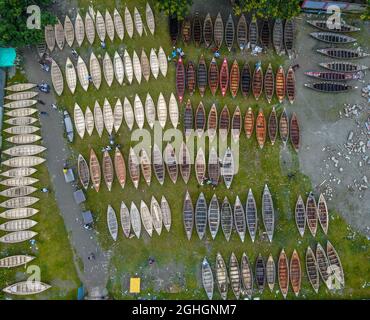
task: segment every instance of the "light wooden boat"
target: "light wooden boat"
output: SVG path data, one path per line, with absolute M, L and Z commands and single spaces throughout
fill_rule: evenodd
M 141 200 L 140 206 L 140 210 L 141 220 L 144 227 L 150 237 L 152 237 L 153 227 L 153 223 L 149 208 L 143 200 Z
M 5 104 L 4 107 L 11 108 L 22 108 L 17 106 L 20 104 L 24 106 L 21 107 L 28 107 L 33 105 L 37 103 L 37 100 L 28 100 L 33 98 L 38 95 L 38 92 L 32 91 L 25 91 L 21 92 L 18 92 L 5 96 L 4 99 L 13 100 L 22 100 L 20 101 L 16 101 Z M 23 101 L 26 100 L 26 102 Z
M 21 219 L 28 218 L 38 213 L 40 211 L 37 209 L 26 207 L 24 208 L 21 208 L 9 209 L 0 213 L 0 217 L 6 219 Z
M 44 162 L 45 162 L 45 159 L 35 156 L 26 156 L 24 157 L 16 157 L 3 161 L 2 164 L 6 166 L 18 168 L 21 167 L 33 167 L 39 165 Z
M 215 239 L 216 235 L 217 235 L 220 223 L 220 209 L 218 200 L 216 195 L 214 194 L 210 202 L 208 209 L 208 224 L 212 238 L 213 239 Z
M 220 82 L 220 87 L 222 96 L 225 96 L 228 88 L 229 82 L 229 74 L 228 63 L 226 57 L 225 57 L 221 66 L 220 73 L 220 78 L 219 76 Z
M 153 195 L 151 199 L 150 210 L 151 214 L 153 223 L 154 230 L 156 231 L 158 235 L 160 235 L 162 230 L 162 224 L 163 220 L 161 208 L 158 202 Z
M 92 80 L 93 83 L 96 89 L 99 89 L 101 84 L 102 76 L 101 72 L 101 68 L 98 60 L 94 53 L 95 52 L 91 52 L 89 65 L 90 69 L 90 73 Z
M 0 192 L 0 195 L 6 197 L 21 197 L 29 195 L 37 191 L 38 189 L 34 187 L 30 186 L 18 186 L 16 187 L 12 187 L 8 189 L 4 190 Z
M 321 192 L 319 199 L 317 207 L 317 212 L 319 221 L 322 228 L 325 234 L 327 234 L 329 225 L 329 219 L 328 210 L 325 198 L 323 194 Z
M 129 210 L 123 201 L 121 202 L 120 211 L 120 220 L 123 233 L 127 239 L 128 237 L 129 239 L 131 228 L 131 221 L 130 212 Z
M 187 189 L 184 200 L 183 207 L 183 221 L 186 235 L 188 240 L 192 239 L 191 238 L 194 222 L 194 210 L 191 198 L 189 193 Z
M 33 175 L 36 171 L 37 173 L 37 169 L 28 167 L 19 167 L 21 168 L 16 168 L 5 171 L 0 173 L 2 176 L 7 177 L 24 177 Z
M 114 70 L 112 61 L 108 53 L 106 51 L 103 60 L 103 71 L 105 80 L 109 87 L 111 86 L 114 78 Z
M 228 107 L 225 105 L 221 112 L 220 116 L 219 127 L 219 135 L 221 139 L 221 141 L 226 141 L 230 127 L 230 115 Z
M 316 293 L 318 293 L 319 288 L 320 284 L 319 273 L 318 266 L 315 255 L 310 246 L 308 246 L 306 253 L 306 268 L 307 274 L 309 281 L 313 288 Z
M 26 186 L 34 184 L 38 182 L 39 180 L 35 178 L 29 177 L 16 177 L 7 179 L 1 181 L 0 184 L 6 186 L 12 186 L 16 187 L 21 186 Z
M 225 197 L 222 204 L 221 209 L 221 214 L 220 212 L 221 218 L 221 224 L 222 230 L 227 241 L 229 241 L 231 236 L 231 234 L 233 227 L 233 214 L 231 205 L 227 197 Z
M 120 99 L 118 98 L 114 107 L 113 114 L 113 125 L 115 132 L 118 132 L 121 126 L 123 118 L 123 109 L 122 104 Z
M 306 207 L 306 213 L 307 225 L 313 237 L 315 237 L 317 231 L 318 219 L 318 215 L 316 201 L 314 196 L 311 192 L 307 198 Z
M 157 145 L 158 144 L 154 144 L 153 147 L 153 152 L 152 156 L 153 160 L 153 169 L 156 177 L 161 186 L 162 184 L 163 186 L 165 175 L 165 167 L 164 162 L 161 151 Z
M 196 110 L 195 117 L 195 132 L 197 133 L 198 137 L 202 137 L 203 133 L 204 134 L 206 123 L 206 112 L 202 102 L 200 102 Z
M 153 129 L 155 121 L 156 115 L 156 110 L 154 102 L 150 94 L 148 92 L 147 94 L 145 104 L 145 113 L 147 121 L 151 129 Z
M 113 64 L 114 72 L 116 79 L 120 85 L 122 85 L 124 78 L 124 67 L 123 62 L 117 51 L 116 50 L 114 56 L 113 60 Z
M 167 57 L 162 47 L 160 47 L 158 53 L 158 59 L 160 72 L 162 73 L 163 77 L 166 77 L 168 68 Z
M 212 300 L 214 289 L 214 280 L 212 270 L 206 258 L 204 258 L 202 264 L 202 268 L 201 272 L 202 276 L 202 281 L 203 287 L 206 293 L 209 300 Z
M 110 40 L 113 42 L 114 38 L 115 29 L 114 28 L 114 23 L 111 15 L 107 9 L 106 8 L 105 15 L 105 20 L 106 32 Z
M 163 128 L 165 127 L 167 119 L 167 105 L 162 93 L 163 92 L 160 92 L 157 104 L 157 115 L 160 126 Z
M 191 172 L 191 162 L 190 153 L 186 143 L 182 142 L 181 145 L 179 155 L 179 162 L 180 172 L 185 184 L 187 184 L 189 180 Z
M 17 83 L 19 84 L 15 84 L 5 87 L 5 90 L 10 91 L 16 92 L 29 90 L 32 89 L 37 86 L 37 84 L 31 83 Z
M 244 290 L 249 299 L 251 299 L 253 291 L 253 276 L 252 269 L 247 256 L 245 253 L 243 253 L 241 263 L 241 280 L 243 287 Z
M 178 174 L 178 170 L 177 159 L 175 151 L 171 143 L 168 143 L 164 151 L 164 161 L 166 165 L 168 174 L 169 174 L 171 181 L 175 184 L 177 180 Z
M 266 281 L 269 288 L 272 293 L 275 285 L 276 272 L 275 267 L 275 263 L 271 254 L 270 254 L 268 259 L 266 263 Z
M 15 126 L 11 127 L 4 129 L 4 132 L 11 134 L 17 135 L 26 134 L 31 134 L 36 132 L 40 130 L 40 128 L 35 126 Z
M 214 139 L 216 135 L 217 131 L 218 118 L 217 113 L 217 109 L 214 103 L 211 108 L 208 116 L 207 129 L 208 137 L 210 142 L 212 142 Z
M 217 253 L 216 260 L 216 264 L 215 268 L 216 274 L 216 281 L 218 286 L 219 292 L 223 300 L 227 300 L 228 285 L 229 281 L 227 271 L 226 265 L 220 253 Z
M 122 18 L 120 14 L 116 8 L 114 8 L 113 17 L 114 24 L 115 30 L 119 39 L 122 41 L 124 38 L 124 26 Z
M 244 242 L 245 238 L 246 228 L 246 219 L 243 204 L 242 206 L 241 202 L 238 195 L 235 200 L 234 211 L 234 221 L 236 230 L 242 242 Z
M 64 31 L 65 39 L 70 48 L 71 46 L 72 48 L 73 44 L 75 36 L 73 23 L 71 21 L 68 15 L 66 15 L 64 23 Z
M 140 158 L 140 165 L 143 177 L 148 186 L 150 186 L 151 180 L 151 163 L 150 158 L 144 148 L 142 148 Z
M 302 276 L 300 260 L 299 256 L 296 250 L 294 249 L 290 262 L 290 266 L 289 270 L 290 274 L 290 279 L 293 290 L 293 291 L 297 297 L 298 296 L 301 288 L 301 280 Z
M 204 177 L 205 179 L 206 167 L 206 162 L 204 153 L 202 148 L 199 148 L 197 152 L 196 158 L 195 161 L 195 171 L 197 180 L 199 185 L 203 185 Z
M 302 238 L 304 235 L 306 223 L 306 215 L 305 206 L 303 201 L 301 195 L 299 195 L 296 205 L 295 210 L 295 219 L 298 230 Z
M 279 123 L 279 127 L 280 137 L 284 144 L 284 146 L 285 146 L 289 138 L 289 119 L 285 107 L 281 115 Z
M 86 12 L 85 19 L 85 27 L 86 37 L 88 41 L 90 44 L 91 46 L 94 42 L 95 38 L 95 27 L 94 22 L 89 12 Z
M 104 122 L 103 113 L 99 104 L 98 101 L 95 101 L 94 110 L 94 119 L 96 131 L 98 132 L 99 137 L 101 137 L 103 132 L 104 126 Z
M 191 61 L 189 61 L 186 67 L 186 78 L 185 80 L 186 88 L 188 91 L 190 96 L 192 96 L 194 94 L 196 87 L 196 71 L 195 64 Z
M 134 109 L 135 119 L 139 129 L 142 129 L 144 125 L 144 110 L 142 102 L 139 96 L 136 93 L 134 101 Z
M 12 220 L 4 223 L 0 225 L 0 230 L 4 231 L 13 232 L 26 230 L 31 228 L 37 224 L 37 222 L 33 220 L 27 219 L 20 219 L 18 220 Z
M 83 20 L 80 14 L 78 12 L 77 14 L 74 27 L 75 31 L 75 38 L 79 46 L 81 46 L 84 40 L 85 34 L 85 29 Z
M 257 232 L 257 226 L 258 222 L 257 213 L 257 208 L 255 200 L 253 193 L 251 189 L 249 189 L 248 194 L 246 205 L 246 221 L 249 233 L 251 237 L 252 243 L 253 241 L 254 243 Z
M 103 156 L 102 165 L 102 169 L 104 180 L 108 189 L 108 191 L 111 191 L 112 186 L 114 178 L 114 169 L 112 160 L 108 152 L 109 151 L 104 151 Z
M 176 92 L 180 103 L 182 103 L 185 91 L 185 69 L 183 61 L 181 57 L 180 57 L 177 63 L 176 68 Z
M 231 132 L 234 142 L 236 142 L 239 140 L 242 127 L 242 119 L 241 112 L 239 107 L 238 105 L 234 112 L 232 119 L 231 126 Z
M 275 86 L 274 80 L 274 75 L 272 67 L 270 63 L 266 71 L 264 81 L 264 85 L 265 95 L 268 102 L 269 103 L 271 103 L 272 98 L 273 98 Z
M 3 289 L 4 292 L 9 294 L 18 295 L 27 295 L 38 294 L 50 288 L 51 288 L 51 286 L 47 284 L 37 281 L 23 281 L 9 286 Z
M 190 99 L 188 99 L 184 111 L 183 124 L 184 134 L 187 141 L 193 132 L 194 128 L 194 126 L 193 111 Z
M 92 149 L 91 148 L 90 153 L 89 167 L 90 169 L 90 176 L 93 186 L 97 193 L 98 192 L 99 192 L 101 180 L 101 170 L 100 166 L 99 161 L 94 150 Z
M 270 242 L 272 242 L 275 224 L 275 216 L 273 202 L 268 186 L 265 183 L 262 199 L 262 217 L 266 232 Z
M 150 52 L 150 58 L 149 56 L 151 72 L 156 80 L 159 74 L 159 61 L 156 53 L 153 48 L 152 48 Z
M 266 121 L 263 112 L 264 111 L 260 108 L 256 121 L 256 131 L 257 141 L 260 148 L 262 149 L 266 140 Z
M 57 63 L 52 58 L 51 69 L 51 78 L 54 89 L 58 96 L 60 96 L 63 92 L 64 85 L 62 72 L 61 71 Z
M 3 150 L 3 153 L 12 156 L 30 156 L 39 154 L 46 150 L 46 148 L 42 146 L 38 145 L 19 145 L 15 146 L 5 150 Z
M 39 199 L 39 198 L 28 196 L 24 196 L 26 197 L 22 197 L 12 198 L 7 200 L 1 203 L 0 202 L 0 207 L 11 209 L 25 207 L 31 206 L 40 200 Z
M 161 203 L 161 208 L 163 224 L 166 229 L 169 233 L 170 230 L 171 224 L 171 211 L 170 207 L 166 198 L 162 194 Z
M 106 33 L 106 28 L 103 16 L 99 10 L 97 10 L 96 15 L 95 23 L 97 34 L 100 40 L 100 41 L 104 42 L 105 41 Z
M 78 159 L 78 163 L 77 161 L 78 167 L 78 175 L 81 183 L 83 187 L 87 190 L 89 184 L 90 178 L 90 172 L 89 167 L 84 157 L 80 154 L 79 153 Z
M 286 83 L 285 74 L 284 70 L 282 66 L 279 66 L 279 68 L 276 75 L 276 82 L 275 80 L 276 86 L 276 94 L 280 103 L 282 103 L 285 97 L 286 87 Z
M 52 25 L 46 25 L 45 28 L 44 33 L 45 37 L 45 41 L 47 45 L 47 46 L 51 53 L 54 49 L 55 45 L 55 35 L 54 26 Z
M 142 74 L 145 80 L 148 81 L 150 77 L 150 71 L 151 73 L 150 67 L 150 63 L 148 58 L 144 50 L 145 49 L 142 49 L 141 56 L 141 68 Z
M 212 146 L 209 152 L 208 167 L 208 174 L 209 178 L 214 186 L 218 185 L 221 172 L 219 160 L 218 155 L 216 149 Z
M 272 37 L 272 41 L 275 51 L 277 55 L 281 55 L 283 54 L 285 50 L 284 45 L 284 28 L 282 19 L 276 19 L 274 23 Z
M 24 231 L 19 231 L 8 233 L 1 237 L 0 236 L 0 241 L 1 243 L 10 244 L 18 243 L 26 241 L 35 237 L 38 233 L 33 231 L 27 230 L 22 230 Z
M 107 212 L 107 223 L 109 232 L 113 240 L 115 241 L 117 240 L 118 232 L 118 224 L 116 214 L 114 210 L 111 206 L 112 205 L 108 205 Z
M 146 21 L 148 28 L 150 31 L 152 35 L 154 35 L 155 29 L 155 20 L 153 12 L 148 2 L 146 4 L 146 11 L 145 9 L 146 15 Z
M 230 77 L 229 78 L 230 84 L 229 84 L 232 97 L 235 98 L 238 92 L 240 79 L 240 73 L 238 64 L 237 60 L 234 60 L 230 73 Z
M 321 278 L 329 290 L 333 289 L 332 288 L 332 279 L 331 270 L 330 266 L 329 261 L 324 250 L 320 244 L 321 243 L 317 243 L 316 252 L 316 259 L 318 267 L 318 268 Z
M 232 252 L 229 263 L 229 270 L 230 284 L 233 292 L 237 300 L 239 300 L 241 292 L 241 276 L 239 267 L 239 263 L 236 256 L 235 256 L 234 252 Z
M 105 97 L 103 107 L 103 113 L 104 125 L 109 135 L 111 135 L 113 130 L 114 122 L 114 117 L 113 113 L 112 108 L 108 100 Z
M 214 40 L 216 47 L 217 48 L 221 48 L 224 36 L 224 26 L 222 18 L 220 13 L 218 13 L 214 25 Z
M 210 47 L 211 43 L 212 45 L 213 37 L 213 23 L 211 17 L 209 13 L 208 12 L 204 21 L 203 28 L 203 37 L 206 48 Z
M 86 130 L 89 135 L 90 136 L 91 136 L 94 128 L 94 117 L 92 112 L 88 105 L 85 111 L 85 118 Z
M 132 106 L 129 100 L 125 97 L 124 99 L 123 112 L 125 121 L 130 131 L 132 130 L 134 123 L 134 114 Z
M 33 108 L 20 108 L 18 109 L 13 109 L 9 111 L 6 112 L 5 115 L 11 117 L 23 117 L 30 116 L 37 112 L 37 109 Z
M 284 250 L 283 248 L 282 250 L 279 257 L 278 264 L 278 279 L 280 290 L 284 298 L 286 298 L 288 292 L 289 286 L 289 266 L 288 259 Z
M 139 168 L 140 163 L 139 160 L 134 151 L 133 148 L 130 148 L 128 161 L 129 165 L 129 171 L 132 182 L 133 183 L 135 188 L 137 189 L 138 187 L 139 182 L 140 178 L 140 166 Z
M 134 11 L 134 21 L 136 30 L 141 38 L 142 35 L 143 33 L 143 24 L 141 16 L 137 8 L 135 6 Z
M 128 50 L 125 50 L 124 55 L 123 61 L 124 65 L 124 67 L 126 78 L 130 84 L 132 83 L 133 79 L 133 74 L 134 76 L 133 69 L 133 65 L 130 57 L 127 51 Z
M 272 145 L 274 145 L 276 141 L 278 130 L 278 122 L 276 113 L 275 108 L 275 106 L 273 106 L 273 108 L 270 114 L 268 121 L 268 132 L 270 140 Z
M 179 111 L 177 101 L 173 93 L 172 92 L 170 97 L 169 104 L 169 116 L 172 124 L 174 128 L 178 128 L 177 127 L 179 120 Z
M 86 127 L 84 115 L 83 111 L 77 103 L 75 103 L 74 110 L 74 122 L 76 130 L 81 139 L 83 139 L 85 132 Z
M 35 259 L 35 257 L 27 255 L 12 255 L 14 256 L 10 256 L 0 259 L 0 268 L 12 268 L 20 266 L 28 263 Z
M 132 17 L 130 12 L 126 6 L 125 8 L 125 12 L 124 19 L 126 30 L 127 33 L 130 38 L 134 37 L 133 36 L 134 29 L 134 25 Z
M 120 150 L 116 147 L 114 159 L 114 166 L 117 179 L 122 188 L 124 188 L 126 181 L 126 166 L 124 158 Z
M 327 244 L 327 255 L 332 275 L 337 279 L 343 288 L 345 284 L 344 273 L 341 261 L 337 252 L 334 247 L 330 242 L 328 239 Z
M 132 201 L 131 203 L 130 214 L 131 222 L 131 226 L 133 231 L 137 238 L 139 238 L 141 233 L 141 220 L 139 211 L 136 206 Z
M 221 176 L 222 174 L 227 189 L 228 189 L 232 186 L 231 185 L 234 175 L 234 160 L 232 152 L 230 148 L 228 147 L 223 158 L 221 172 Z
M 200 240 L 204 238 L 206 232 L 207 226 L 207 218 L 208 212 L 207 203 L 205 198 L 203 192 L 201 192 L 197 200 L 195 208 L 195 225 L 196 231 Z
M 87 67 L 83 59 L 79 56 L 78 58 L 77 65 L 77 72 L 80 83 L 82 87 L 85 91 L 87 91 L 89 86 L 89 81 L 88 79 L 89 75 Z
M 141 63 L 139 58 L 135 50 L 133 52 L 133 60 L 132 58 L 133 68 L 134 74 L 136 79 L 139 84 L 141 83 L 142 73 L 141 67 Z
M 77 82 L 77 77 L 75 68 L 72 62 L 69 57 L 67 57 L 65 69 L 66 79 L 67 85 L 73 95 L 74 93 L 76 88 Z
M 226 23 L 225 28 L 225 43 L 229 51 L 230 52 L 233 46 L 235 35 L 235 28 L 233 19 L 231 14 L 230 14 Z

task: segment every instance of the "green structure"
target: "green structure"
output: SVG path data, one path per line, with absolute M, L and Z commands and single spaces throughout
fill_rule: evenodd
M 16 56 L 16 50 L 13 48 L 0 48 L 0 67 L 10 67 L 14 66 L 14 64 Z

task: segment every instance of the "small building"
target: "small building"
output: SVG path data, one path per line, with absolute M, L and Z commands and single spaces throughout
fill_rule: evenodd
M 361 4 L 335 1 L 321 1 L 305 0 L 301 6 L 302 11 L 310 13 L 327 13 L 327 11 L 328 7 L 332 6 L 336 6 L 343 12 L 350 12 L 355 13 L 362 12 L 366 10 L 366 6 Z M 330 15 L 333 12 L 329 12 Z
M 85 226 L 92 225 L 93 223 L 93 217 L 91 212 L 90 210 L 88 211 L 83 211 L 82 213 L 83 221 Z
M 141 279 L 139 278 L 130 278 L 130 293 L 140 293 L 140 289 Z
M 13 48 L 8 48 L 0 47 L 0 67 L 13 67 L 16 57 L 16 50 Z
M 77 204 L 80 204 L 86 201 L 86 198 L 83 191 L 80 189 L 78 190 L 73 193 L 74 199 Z
M 72 169 L 63 169 L 63 171 L 66 183 L 70 183 L 74 181 L 75 181 L 75 179 L 74 174 Z

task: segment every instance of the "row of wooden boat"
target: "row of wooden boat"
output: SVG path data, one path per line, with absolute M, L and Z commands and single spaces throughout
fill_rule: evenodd
M 98 9 L 95 14 L 94 10 L 87 11 L 84 20 L 78 11 L 74 25 L 68 15 L 65 17 L 64 26 L 57 17 L 56 25 L 47 25 L 44 30 L 45 42 L 51 53 L 54 49 L 56 45 L 62 51 L 66 42 L 72 48 L 75 39 L 79 47 L 84 43 L 85 35 L 89 44 L 93 44 L 97 35 L 100 41 L 104 42 L 108 37 L 113 43 L 115 35 L 122 41 L 125 35 L 125 31 L 131 39 L 134 34 L 134 26 L 137 33 L 141 38 L 144 32 L 144 23 L 139 11 L 135 6 L 133 18 L 127 6 L 125 7 L 124 18 L 115 7 L 112 18 L 112 14 L 106 9 L 104 16 Z M 148 2 L 145 11 L 147 27 L 152 35 L 155 33 L 155 21 L 154 14 Z M 144 34 L 147 34 L 146 29 Z
M 23 296 L 28 295 L 38 294 L 52 287 L 50 285 L 39 281 L 33 280 L 26 280 L 28 281 L 23 281 L 10 285 L 3 289 L 3 292 L 13 295 L 19 295 Z
M 153 195 L 149 207 L 142 199 L 140 205 L 140 211 L 137 207 L 134 202 L 131 202 L 130 210 L 122 200 L 120 210 L 120 220 L 123 233 L 126 238 L 131 238 L 131 231 L 138 239 L 142 234 L 142 227 L 151 238 L 154 230 L 159 235 L 161 235 L 163 225 L 169 233 L 171 226 L 171 210 L 167 200 L 163 194 L 160 203 L 159 203 Z M 107 215 L 107 221 L 108 229 L 113 240 L 116 241 L 118 236 L 118 223 L 116 214 L 113 208 L 108 204 Z
M 192 96 L 198 87 L 201 96 L 203 97 L 206 91 L 208 85 L 213 96 L 216 94 L 219 87 L 223 97 L 230 90 L 231 95 L 234 99 L 240 91 L 244 97 L 252 94 L 257 101 L 264 91 L 267 100 L 270 104 L 275 93 L 280 103 L 287 97 L 290 103 L 294 102 L 296 94 L 295 81 L 295 73 L 291 66 L 286 75 L 282 66 L 279 67 L 275 75 L 270 63 L 265 74 L 260 63 L 257 64 L 252 76 L 252 70 L 246 61 L 241 71 L 235 59 L 229 71 L 228 61 L 224 57 L 220 70 L 214 57 L 208 69 L 203 55 L 199 58 L 198 67 L 196 67 L 193 61 L 188 61 L 186 68 L 181 57 L 176 65 L 176 88 L 179 101 L 182 102 L 186 91 Z

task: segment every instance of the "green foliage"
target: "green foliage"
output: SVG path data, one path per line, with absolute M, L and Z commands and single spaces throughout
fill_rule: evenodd
M 36 44 L 41 42 L 43 38 L 43 27 L 48 24 L 52 24 L 56 22 L 56 19 L 54 15 L 46 11 L 47 6 L 51 4 L 52 0 L 38 0 L 34 1 L 30 0 L 0 0 L 0 18 L 1 22 L 0 27 L 0 45 L 3 46 L 22 47 L 26 45 Z M 26 10 L 27 6 L 37 4 L 41 10 L 41 30 L 32 29 L 28 29 L 26 23 L 29 16 Z
M 370 0 L 367 0 L 367 6 L 366 11 L 362 14 L 361 15 L 361 19 L 364 20 L 370 20 Z
M 189 7 L 192 5 L 192 0 L 158 0 L 156 4 L 157 9 L 163 12 L 167 15 L 169 16 L 174 14 L 177 15 L 177 16 L 179 20 L 183 20 L 186 16 L 188 12 Z

